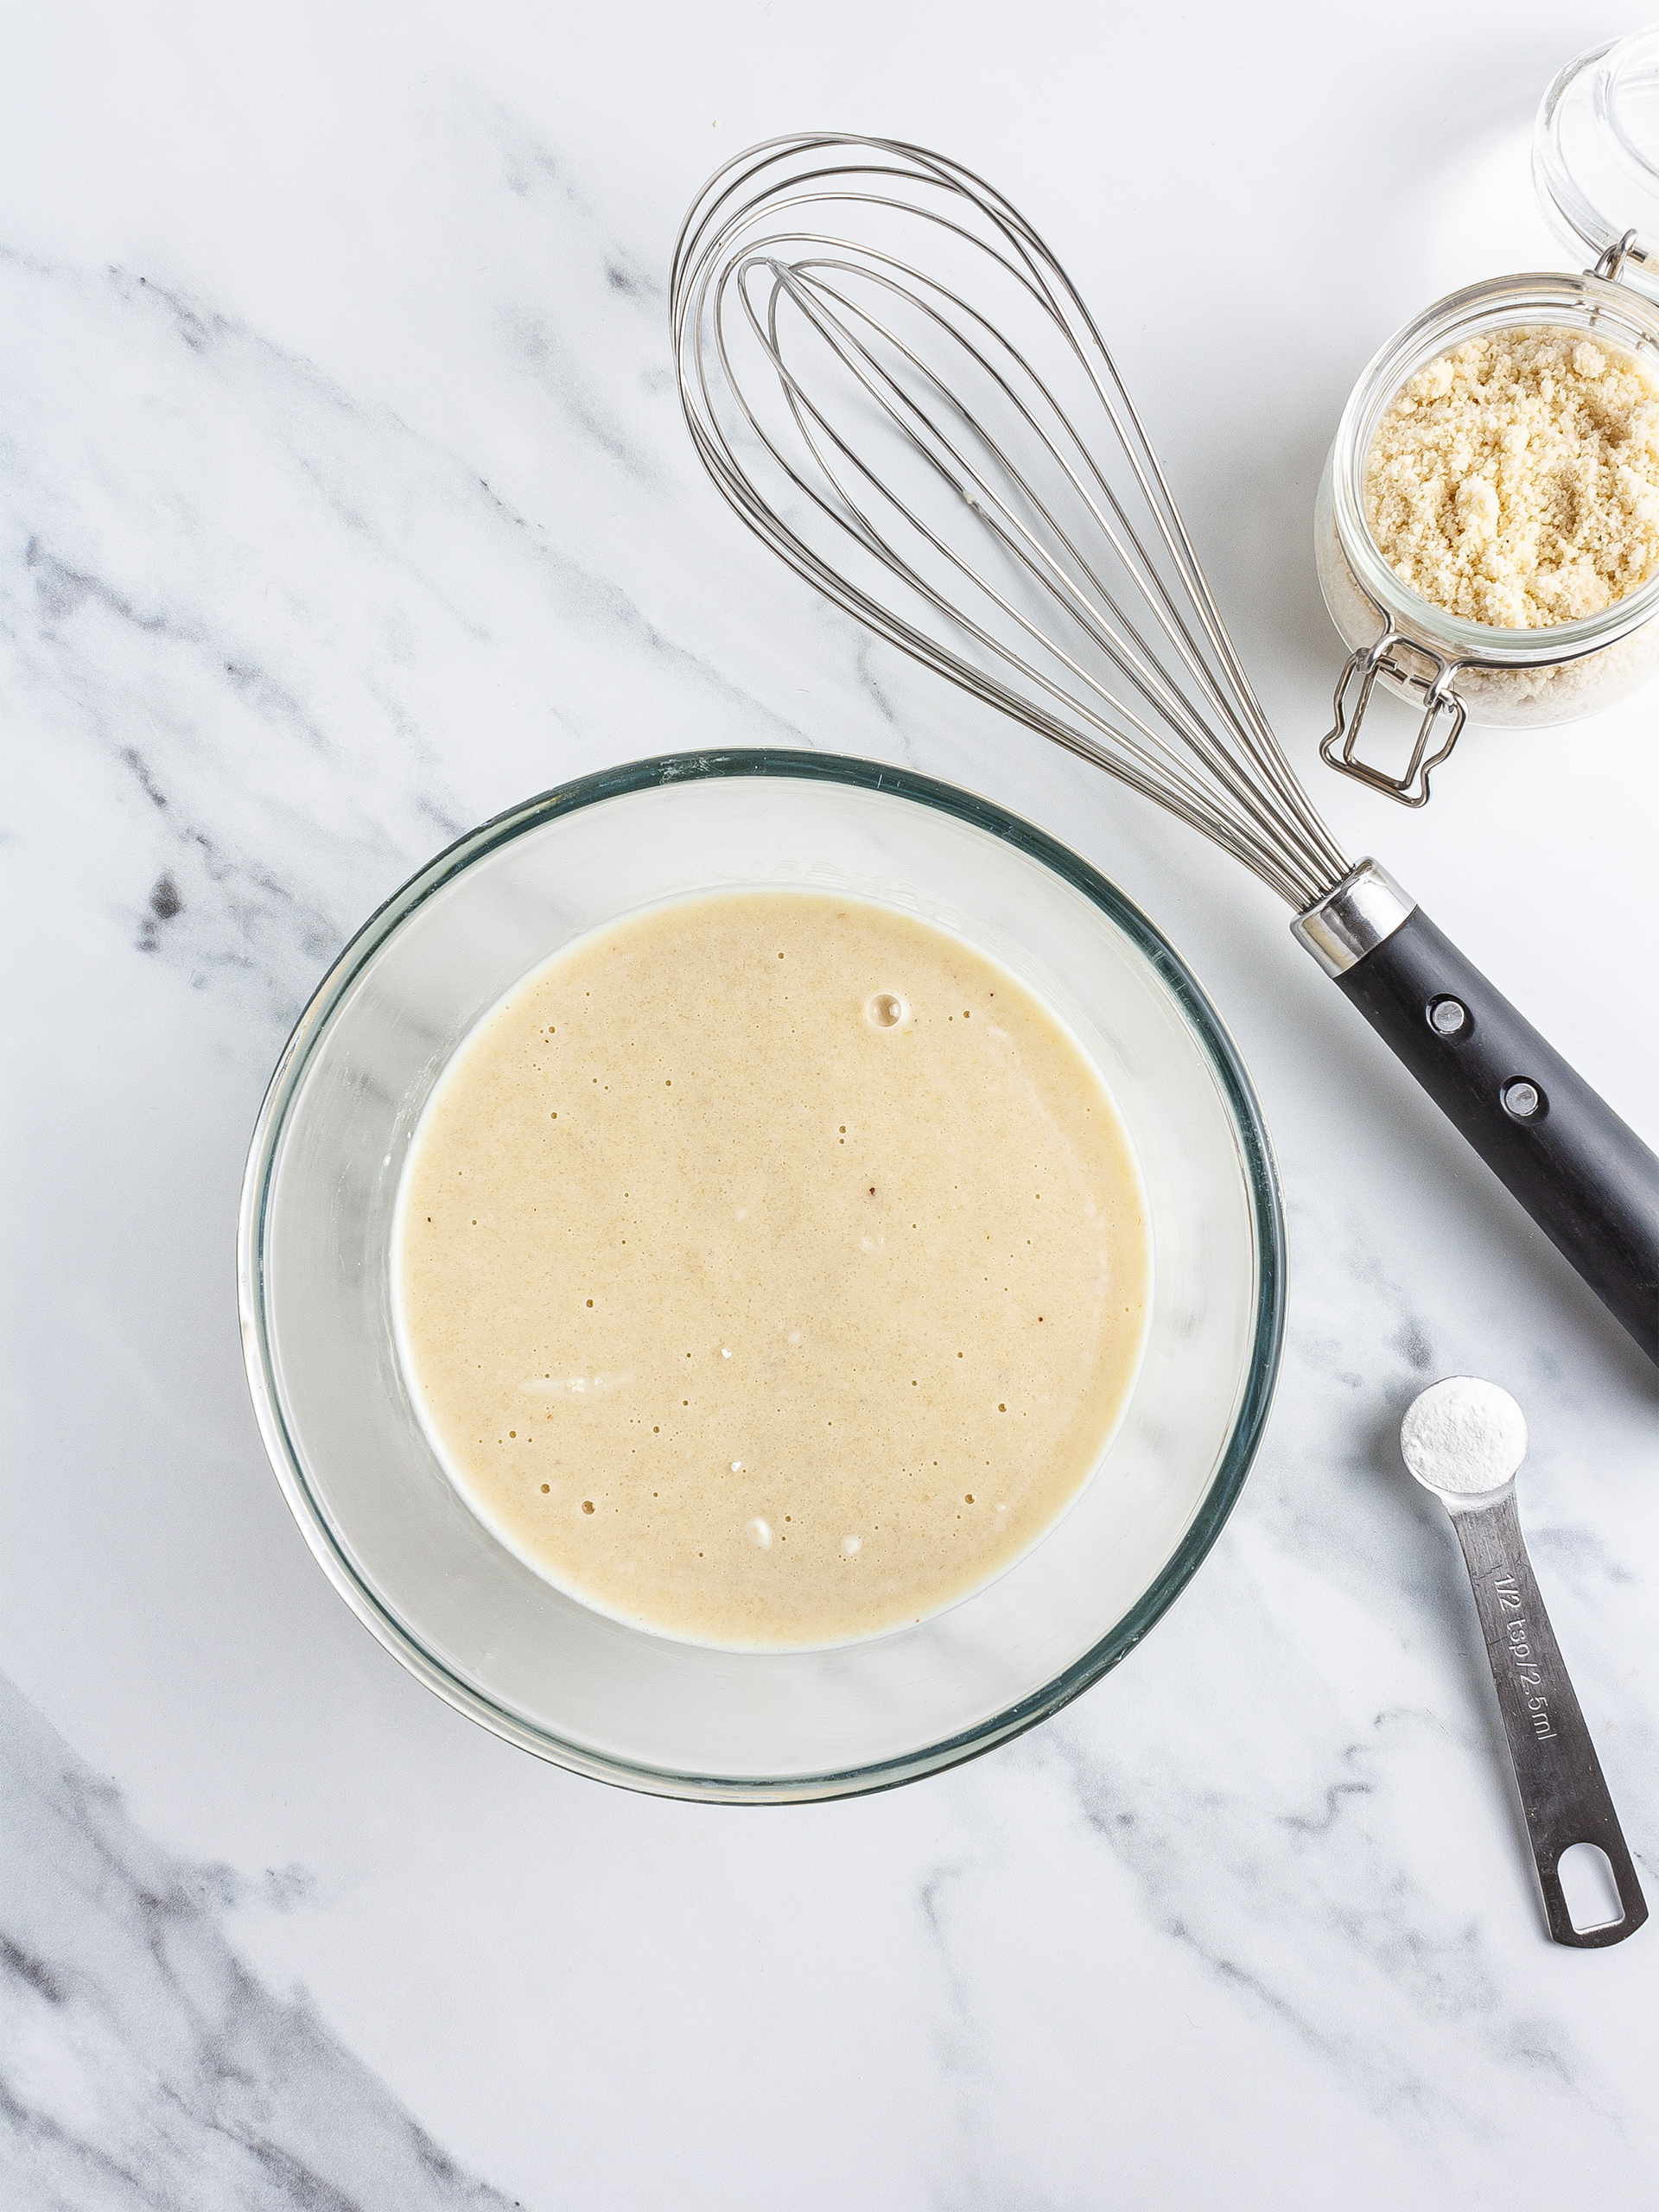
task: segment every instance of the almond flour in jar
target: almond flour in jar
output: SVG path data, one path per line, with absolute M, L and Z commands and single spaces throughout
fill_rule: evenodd
M 1601 613 L 1659 573 L 1659 377 L 1624 348 L 1558 328 L 1493 330 L 1440 355 L 1409 378 L 1376 427 L 1365 467 L 1365 516 L 1380 554 L 1409 589 L 1465 621 L 1510 630 L 1541 630 Z
M 1350 394 L 1326 462 L 1316 512 L 1315 549 L 1321 588 L 1337 628 L 1357 660 L 1389 638 L 1381 683 L 1422 713 L 1429 685 L 1440 679 L 1476 724 L 1549 728 L 1601 709 L 1639 687 L 1659 664 L 1659 308 L 1626 285 L 1598 276 L 1535 272 L 1489 280 L 1438 302 L 1380 348 Z
M 1465 721 L 1496 727 L 1554 727 L 1612 706 L 1659 671 L 1659 105 L 1653 102 L 1659 31 L 1591 48 L 1556 74 L 1538 109 L 1531 166 L 1543 213 L 1582 273 L 1535 270 L 1491 276 L 1434 302 L 1393 334 L 1361 372 L 1338 425 L 1317 499 L 1314 547 L 1322 594 L 1351 656 L 1335 693 L 1336 721 L 1320 747 L 1327 764 L 1414 806 L 1427 801 L 1429 772 L 1448 755 Z M 1373 685 L 1403 696 L 1421 718 L 1410 765 L 1398 776 L 1358 747 L 1359 728 Z

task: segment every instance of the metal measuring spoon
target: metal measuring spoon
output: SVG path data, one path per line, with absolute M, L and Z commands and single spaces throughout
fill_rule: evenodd
M 1469 1573 L 1531 1842 L 1552 1940 L 1567 1946 L 1598 1948 L 1623 1940 L 1640 1928 L 1649 1913 L 1592 1741 L 1540 1596 L 1520 1529 L 1513 1479 L 1525 1455 L 1528 1431 L 1518 1403 L 1499 1386 L 1471 1378 L 1452 1377 L 1436 1383 L 1413 1401 L 1401 1425 L 1402 1454 L 1415 1479 L 1439 1497 L 1451 1516 Z M 1608 1858 L 1623 1910 L 1621 1919 L 1579 1930 L 1572 1922 L 1557 1869 L 1563 1853 L 1580 1841 L 1597 1845 Z

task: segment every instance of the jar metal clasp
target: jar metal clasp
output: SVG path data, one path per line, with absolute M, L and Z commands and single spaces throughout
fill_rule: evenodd
M 1320 755 L 1328 766 L 1407 806 L 1419 807 L 1428 802 L 1430 773 L 1450 755 L 1463 729 L 1466 708 L 1450 685 L 1462 662 L 1452 660 L 1388 625 L 1378 639 L 1351 652 L 1334 690 L 1334 725 L 1319 746 Z M 1379 677 L 1387 676 L 1424 700 L 1425 709 L 1410 758 L 1403 773 L 1396 776 L 1358 757 L 1357 745 L 1360 726 Z M 1432 674 L 1417 674 L 1399 658 L 1401 650 L 1432 665 Z M 1431 751 L 1443 716 L 1450 717 L 1442 741 Z M 1349 696 L 1357 678 L 1359 689 L 1350 717 Z
M 1638 231 L 1632 226 L 1604 251 L 1588 273 L 1592 277 L 1615 283 L 1621 279 L 1626 261 L 1633 256 L 1639 263 L 1648 258 L 1637 246 Z

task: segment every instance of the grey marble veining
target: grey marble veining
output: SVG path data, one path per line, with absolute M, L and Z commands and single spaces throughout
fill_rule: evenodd
M 273 2208 L 469 2208 L 469 2212 L 505 2212 L 510 2200 L 461 2171 L 319 2019 L 302 1993 L 275 1993 L 239 1958 L 223 1925 L 246 1879 L 226 1866 L 196 1866 L 164 1852 L 136 1827 L 113 1784 L 94 1775 L 12 1686 L 0 1680 L 0 1769 L 7 1861 L 14 1869 L 0 1940 L 0 2137 L 14 2212 L 60 2207 Z M 310 1883 L 303 1867 L 265 1870 L 257 1885 L 264 1902 L 278 1912 L 305 1900 Z
M 1404 0 L 1389 40 L 1337 10 L 1122 12 L 849 2 L 834 20 L 734 0 L 554 19 L 543 8 L 392 12 L 363 1 L 270 14 L 93 7 L 13 25 L 0 100 L 0 607 L 7 1130 L 0 1737 L 0 2195 L 20 2208 L 534 2205 L 760 2212 L 1078 2212 L 1217 2202 L 1278 2211 L 1659 2202 L 1659 1936 L 1591 1955 L 1547 1944 L 1456 1542 L 1396 1462 L 1399 1414 L 1438 1373 L 1487 1373 L 1521 1399 L 1533 1434 L 1519 1502 L 1548 1602 L 1649 1892 L 1659 1890 L 1656 1389 L 1641 1359 L 1296 949 L 1260 889 L 1178 830 L 865 640 L 750 542 L 702 479 L 681 424 L 664 332 L 666 260 L 684 205 L 721 154 L 806 120 L 903 131 L 979 165 L 1043 226 L 1102 315 L 1267 704 L 1344 846 L 1374 851 L 1650 1140 L 1659 1135 L 1659 1025 L 1651 1020 L 1653 693 L 1569 733 L 1471 734 L 1418 817 L 1336 782 L 1315 760 L 1340 654 L 1313 585 L 1308 521 L 1321 453 L 1353 376 L 1390 328 L 1455 283 L 1558 256 L 1528 197 L 1529 111 L 1560 60 L 1618 25 L 1541 0 Z M 969 1768 L 877 1800 L 774 1814 L 664 1805 L 598 1789 L 513 1753 L 437 1704 L 358 1629 L 314 1566 L 264 1465 L 242 1379 L 231 1254 L 246 1135 L 287 1029 L 340 945 L 411 871 L 472 823 L 551 784 L 640 753 L 723 743 L 804 745 L 898 760 L 976 788 L 1066 838 L 1153 914 L 1203 976 L 1258 1083 L 1284 1180 L 1293 1261 L 1286 1363 L 1267 1441 L 1236 1512 L 1189 1592 L 1123 1666 L 1053 1723 Z

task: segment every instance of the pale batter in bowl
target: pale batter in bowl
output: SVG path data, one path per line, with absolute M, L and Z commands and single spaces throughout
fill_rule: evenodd
M 1150 1252 L 1143 1195 L 1129 1141 L 1098 1072 L 1052 1012 L 1012 974 L 939 927 L 866 901 L 798 892 L 740 892 L 664 906 L 582 939 L 512 989 L 462 1046 L 429 1105 L 408 1164 L 399 1224 L 403 1338 L 427 1421 L 459 1487 L 496 1533 L 560 1587 L 634 1624 L 726 1647 L 823 1645 L 918 1620 L 996 1575 L 1053 1524 L 1096 1465 L 1133 1384 L 1146 1330 Z

